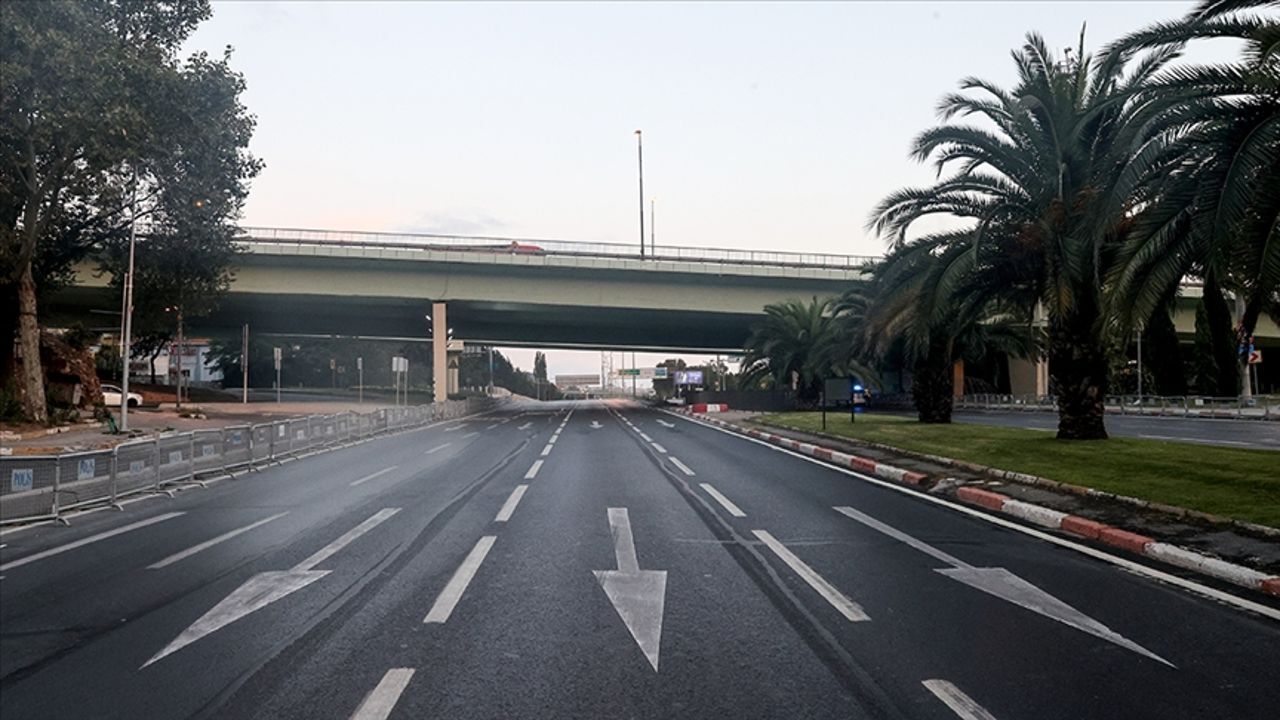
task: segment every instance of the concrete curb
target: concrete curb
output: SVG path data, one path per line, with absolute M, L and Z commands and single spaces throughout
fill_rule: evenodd
M 956 488 L 955 495 L 961 501 L 1020 519 L 1038 526 L 1061 531 L 1244 587 L 1280 597 L 1280 576 L 1273 576 L 1102 523 L 1012 498 L 1003 494 L 974 486 L 965 485 Z M 869 459 L 798 441 L 754 428 L 746 428 L 715 418 L 684 411 L 688 415 L 723 428 L 838 465 L 908 485 L 919 486 L 927 476 L 921 473 L 908 471 Z

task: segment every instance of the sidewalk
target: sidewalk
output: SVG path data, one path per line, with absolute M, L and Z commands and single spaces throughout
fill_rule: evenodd
M 175 432 L 260 423 L 282 418 L 350 412 L 371 412 L 392 405 L 384 402 L 323 402 L 296 401 L 279 403 L 206 403 L 185 405 L 183 411 L 200 410 L 204 418 L 182 417 L 172 404 L 163 404 L 156 408 L 131 409 L 129 413 L 130 434 L 108 434 L 102 422 L 89 422 L 63 428 L 56 434 L 22 438 L 0 436 L 0 453 L 8 455 L 43 454 L 109 448 L 129 440 L 165 432 Z

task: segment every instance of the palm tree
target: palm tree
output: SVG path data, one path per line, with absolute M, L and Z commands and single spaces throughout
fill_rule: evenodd
M 912 394 L 920 423 L 950 423 L 954 392 L 953 368 L 956 362 L 977 363 L 996 351 L 1019 358 L 1038 354 L 1039 342 L 1028 311 L 999 298 L 999 287 L 972 275 L 965 287 L 953 292 L 939 293 L 944 274 L 956 265 L 956 256 L 971 251 L 958 241 L 936 255 L 933 251 L 941 236 L 936 236 L 914 244 L 902 246 L 874 268 L 876 280 L 875 300 L 865 328 L 871 350 L 882 358 L 891 348 L 900 349 L 912 369 Z
M 920 161 L 932 158 L 940 174 L 953 166 L 957 170 L 930 187 L 900 190 L 883 200 L 869 223 L 897 248 L 921 242 L 906 236 L 918 219 L 938 213 L 967 221 L 965 230 L 928 237 L 923 244 L 946 259 L 935 292 L 952 299 L 971 276 L 985 277 L 1006 303 L 1028 309 L 1041 302 L 1048 315 L 1048 368 L 1059 398 L 1059 439 L 1106 438 L 1103 411 L 1108 367 L 1103 340 L 1102 295 L 1104 273 L 1130 211 L 1126 199 L 1114 196 L 1127 150 L 1151 99 L 1133 94 L 1177 53 L 1154 53 L 1125 73 L 1128 57 L 1110 55 L 1100 60 L 1084 54 L 1082 33 L 1079 49 L 1059 60 L 1039 35 L 1032 33 L 1013 55 L 1021 81 L 1011 91 L 974 77 L 961 81 L 963 92 L 946 96 L 938 107 L 944 123 L 957 116 L 977 115 L 993 129 L 949 123 L 923 132 L 914 143 L 913 156 Z
M 1167 53 L 1198 39 L 1229 37 L 1244 41 L 1243 56 L 1235 63 L 1171 67 L 1149 79 L 1138 95 L 1152 100 L 1144 133 L 1136 139 L 1137 151 L 1119 190 L 1141 199 L 1143 210 L 1136 217 L 1112 273 L 1112 305 L 1122 333 L 1147 320 L 1188 274 L 1204 279 L 1205 302 L 1216 308 L 1225 289 L 1243 300 L 1239 333 L 1251 335 L 1259 316 L 1280 299 L 1280 71 L 1280 17 L 1250 12 L 1265 7 L 1280 8 L 1275 0 L 1208 0 L 1182 20 L 1154 25 L 1121 40 L 1108 51 L 1119 58 L 1145 48 Z
M 794 387 L 801 404 L 813 404 L 820 396 L 825 377 L 849 375 L 851 371 L 865 378 L 869 370 L 852 359 L 848 350 L 847 325 L 839 319 L 837 300 L 830 298 L 815 298 L 807 303 L 794 300 L 766 306 L 764 319 L 755 325 L 745 345 L 745 354 L 742 365 L 742 384 L 747 387 L 769 377 L 777 387 Z

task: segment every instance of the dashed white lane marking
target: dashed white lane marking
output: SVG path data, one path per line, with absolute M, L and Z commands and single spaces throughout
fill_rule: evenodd
M 517 427 L 517 430 L 525 430 L 532 426 L 532 422 L 527 422 Z
M 394 707 L 414 674 L 416 670 L 405 668 L 389 669 L 375 688 L 368 694 L 352 716 L 350 720 L 384 720 L 389 717 Z
M 659 453 L 663 454 L 667 454 L 665 447 L 655 442 L 651 443 L 651 444 Z
M 855 602 L 839 591 L 768 532 L 763 530 L 754 530 L 753 534 L 775 553 L 788 566 L 849 621 L 854 622 L 871 620 L 863 609 Z
M 496 540 L 496 536 L 483 536 L 468 554 L 454 574 L 424 619 L 424 623 L 442 623 L 446 622 Z
M 938 679 L 932 679 L 921 682 L 925 687 L 952 710 L 961 720 L 997 720 L 994 716 L 949 681 Z
M 186 514 L 180 510 L 160 515 L 97 534 L 57 547 L 46 550 L 29 556 L 0 565 L 0 572 L 31 563 L 128 532 L 171 519 Z
M 424 454 L 428 455 L 433 454 L 450 446 L 451 446 L 452 442 L 447 442 L 443 444 L 426 451 Z
M 741 518 L 747 515 L 734 503 L 721 493 L 709 483 L 700 483 L 701 487 L 733 516 Z
M 643 432 L 639 432 L 640 437 L 647 442 L 652 442 L 652 438 Z
M 696 473 L 677 458 L 673 456 L 669 456 L 670 461 L 685 474 L 688 476 L 695 476 Z
M 516 486 L 511 494 L 504 504 L 495 518 L 495 522 L 507 522 L 510 518 L 528 488 L 528 484 L 521 484 Z
M 479 432 L 471 432 L 465 434 L 461 436 L 461 439 L 467 439 L 473 437 L 474 437 L 480 434 Z
M 384 508 L 357 526 L 324 547 L 291 569 L 296 572 L 310 570 L 351 543 L 358 538 L 397 513 L 401 508 Z
M 467 425 L 463 424 L 462 424 L 444 429 L 444 432 L 452 432 L 463 429 Z
M 548 443 L 541 452 L 541 456 L 545 457 L 550 453 L 553 448 L 553 443 Z
M 375 472 L 353 481 L 349 484 L 353 487 L 358 486 L 370 480 L 374 479 L 397 469 L 399 466 L 392 466 L 376 472 Z
M 534 462 L 526 473 L 523 479 L 531 479 L 535 478 L 543 463 L 541 459 L 534 461 Z
M 147 567 L 147 569 L 160 569 L 177 562 L 239 535 L 252 530 L 265 524 L 288 514 L 286 511 L 262 519 L 243 527 L 235 529 L 165 558 Z
M 494 423 L 488 426 L 484 429 L 488 430 L 496 428 L 503 423 Z

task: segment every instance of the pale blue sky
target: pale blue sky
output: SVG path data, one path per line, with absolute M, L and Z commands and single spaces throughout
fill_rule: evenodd
M 880 253 L 884 245 L 862 229 L 868 213 L 881 196 L 902 185 L 928 182 L 933 172 L 905 157 L 911 138 L 934 122 L 936 100 L 969 74 L 1012 85 L 1010 53 L 1028 30 L 1039 30 L 1054 48 L 1075 46 L 1082 22 L 1088 21 L 1087 44 L 1094 49 L 1145 24 L 1182 15 L 1190 2 L 951 2 L 903 3 L 638 3 L 214 2 L 214 15 L 191 39 L 192 50 L 234 46 L 233 65 L 247 76 L 246 104 L 259 120 L 251 150 L 267 163 L 248 200 L 244 224 L 358 230 L 399 230 L 627 242 L 637 240 L 635 128 L 644 130 L 646 194 L 657 198 L 657 243 L 864 254 Z M 599 354 L 555 352 L 552 373 L 598 371 Z M 531 367 L 531 352 L 514 351 L 518 365 Z

